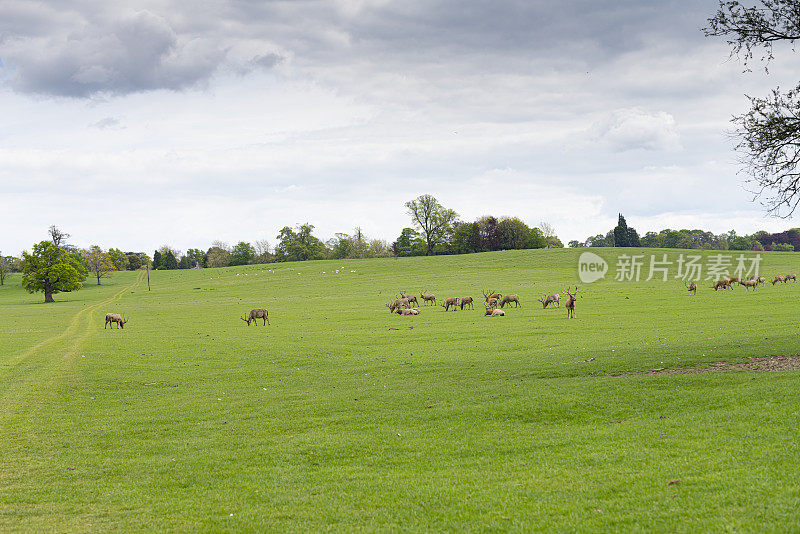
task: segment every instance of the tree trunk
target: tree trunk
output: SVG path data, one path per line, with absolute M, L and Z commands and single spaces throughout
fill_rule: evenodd
M 53 294 L 52 290 L 48 289 L 45 289 L 45 303 L 51 303 L 55 302 L 53 298 Z

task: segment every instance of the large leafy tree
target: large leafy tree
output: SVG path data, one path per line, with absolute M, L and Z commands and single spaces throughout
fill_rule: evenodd
M 88 268 L 89 272 L 95 276 L 97 281 L 97 285 L 101 285 L 101 278 L 109 277 L 111 272 L 116 268 L 108 253 L 104 252 L 99 246 L 93 245 L 87 250 L 83 252 L 83 259 Z
M 249 242 L 240 242 L 231 250 L 230 264 L 231 266 L 246 265 L 252 263 L 256 253 L 255 249 Z
M 297 227 L 296 233 L 291 227 L 285 227 L 279 232 L 278 237 L 279 243 L 276 247 L 275 252 L 276 259 L 279 261 L 300 261 L 316 259 L 323 259 L 325 256 L 325 246 L 319 239 L 312 234 L 314 226 L 308 223 Z
M 434 247 L 442 242 L 459 215 L 453 209 L 444 208 L 435 197 L 426 194 L 406 203 L 407 212 L 411 217 L 414 224 L 421 232 L 427 248 L 427 255 L 432 255 Z
M 51 241 L 43 241 L 34 245 L 32 254 L 23 251 L 23 274 L 22 285 L 29 293 L 44 292 L 45 296 L 45 303 L 54 302 L 53 294 L 60 292 L 77 290 L 81 288 L 86 276 L 81 274 L 74 264 L 74 259 L 69 256 L 67 252 Z
M 110 261 L 114 266 L 115 270 L 121 271 L 127 269 L 129 262 L 129 260 L 126 254 L 119 249 L 114 248 L 110 248 L 107 253 Z
M 740 153 L 743 172 L 749 176 L 748 181 L 756 186 L 754 191 L 771 213 L 786 216 L 792 215 L 800 200 L 800 84 L 786 91 L 777 88 L 765 97 L 746 96 L 750 102 L 750 110 L 734 118 L 738 142 L 736 149 Z M 761 0 L 750 6 L 731 0 L 720 0 L 717 11 L 704 30 L 706 36 L 725 37 L 732 48 L 731 55 L 741 57 L 746 65 L 756 56 L 767 66 L 773 58 L 773 44 L 786 42 L 794 52 L 794 42 L 800 38 L 800 3 L 796 0 Z

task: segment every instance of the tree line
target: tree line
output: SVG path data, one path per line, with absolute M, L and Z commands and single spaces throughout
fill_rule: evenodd
M 623 215 L 619 214 L 618 225 L 604 234 L 589 237 L 583 242 L 575 240 L 568 242 L 570 248 L 585 247 L 642 247 L 720 250 L 789 251 L 800 251 L 800 227 L 777 233 L 770 233 L 766 231 L 760 231 L 747 235 L 738 235 L 735 230 L 720 234 L 698 229 L 683 229 L 679 230 L 665 229 L 658 232 L 650 231 L 640 237 L 635 229 L 628 226 Z

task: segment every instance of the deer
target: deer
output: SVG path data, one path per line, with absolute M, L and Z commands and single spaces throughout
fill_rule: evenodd
M 397 311 L 398 314 L 403 316 L 410 315 L 419 315 L 420 312 L 418 308 L 398 308 Z
M 728 278 L 728 283 L 732 285 L 732 286 L 735 284 L 740 282 L 741 281 L 739 276 L 734 276 L 729 279 Z
M 486 316 L 494 317 L 505 316 L 505 312 L 503 310 L 486 307 L 484 316 L 485 315 Z
M 513 294 L 511 295 L 505 295 L 499 302 L 500 308 L 504 308 L 505 305 L 514 302 L 516 307 L 520 306 L 519 298 L 517 294 Z
M 460 303 L 460 309 L 463 310 L 466 304 L 467 307 L 468 305 L 468 309 L 474 309 L 473 300 L 474 299 L 470 296 L 465 296 L 467 297 L 462 297 Z
M 766 279 L 763 277 L 759 277 L 756 279 L 757 283 L 762 285 L 766 283 Z
M 794 274 L 789 274 L 783 277 L 784 284 L 785 283 L 786 283 L 790 280 L 796 282 L 796 275 Z
M 124 328 L 124 324 L 128 322 L 128 319 L 124 320 L 120 314 L 114 313 L 106 313 L 105 319 L 104 330 L 109 323 L 113 325 L 117 325 L 118 328 Z
M 482 291 L 483 294 L 485 298 L 485 302 L 487 303 L 492 299 L 498 299 L 502 296 L 500 295 L 502 294 L 491 291 L 487 294 L 486 292 Z
M 407 299 L 409 303 L 409 307 L 412 302 L 415 304 L 419 304 L 415 295 L 405 295 L 405 294 L 401 292 L 401 297 Z
M 696 295 L 697 286 L 695 282 L 690 283 L 692 284 L 687 285 L 686 282 L 684 284 L 688 291 Z
M 398 298 L 393 301 L 390 299 L 386 305 L 389 309 L 390 313 L 394 313 L 396 309 L 403 308 L 409 308 L 410 306 L 409 302 L 407 298 Z
M 747 290 L 751 288 L 756 289 L 758 285 L 758 281 L 756 280 L 745 280 L 738 283 L 743 286 L 744 286 Z
M 441 305 L 441 306 L 445 308 L 446 311 L 449 311 L 449 306 L 453 306 L 454 310 L 456 310 L 458 306 L 459 297 L 450 297 L 445 300 L 445 304 Z
M 553 294 L 549 295 L 546 295 L 542 298 L 536 299 L 543 304 L 543 309 L 546 309 L 549 304 L 555 303 L 557 307 L 560 307 L 560 294 Z
M 427 294 L 423 292 L 422 291 L 420 296 L 423 300 L 423 302 L 432 302 L 433 305 L 436 305 L 436 299 L 435 295 L 431 293 Z
M 575 318 L 574 312 L 576 297 L 578 290 L 578 286 L 575 287 L 575 292 L 573 293 L 570 292 L 569 289 L 565 290 L 566 294 L 569 295 L 569 299 L 566 301 L 565 306 L 568 312 L 568 318 Z
M 252 309 L 249 314 L 247 318 L 243 317 L 239 317 L 250 326 L 253 322 L 257 327 L 257 319 L 262 317 L 263 321 L 262 325 L 266 325 L 269 324 L 268 313 L 267 309 Z
M 727 279 L 720 279 L 712 286 L 710 287 L 716 291 L 720 289 L 726 289 L 731 286 L 730 285 Z
M 785 281 L 783 277 L 779 275 L 777 277 L 776 275 L 772 281 L 772 285 L 774 286 L 777 283 L 779 282 L 784 283 Z

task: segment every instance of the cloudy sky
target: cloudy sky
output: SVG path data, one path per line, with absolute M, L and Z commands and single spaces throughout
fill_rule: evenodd
M 564 242 L 608 231 L 621 211 L 639 231 L 686 227 L 745 233 L 797 226 L 797 219 L 772 219 L 744 188 L 729 136 L 731 116 L 747 109 L 745 94 L 762 95 L 775 86 L 796 83 L 796 56 L 780 52 L 768 75 L 761 70 L 745 73 L 723 40 L 703 37 L 701 29 L 716 9 L 716 0 L 498 0 L 210 0 L 205 2 L 73 0 L 53 1 L 2 0 L 0 14 L 0 251 L 16 254 L 44 238 L 51 223 L 72 234 L 72 244 L 150 251 L 165 243 L 182 250 L 208 247 L 212 241 L 274 241 L 279 228 L 309 221 L 323 240 L 361 225 L 367 235 L 392 241 L 409 222 L 403 203 L 428 192 L 469 221 L 484 214 L 518 216 L 531 225 L 548 220 Z

